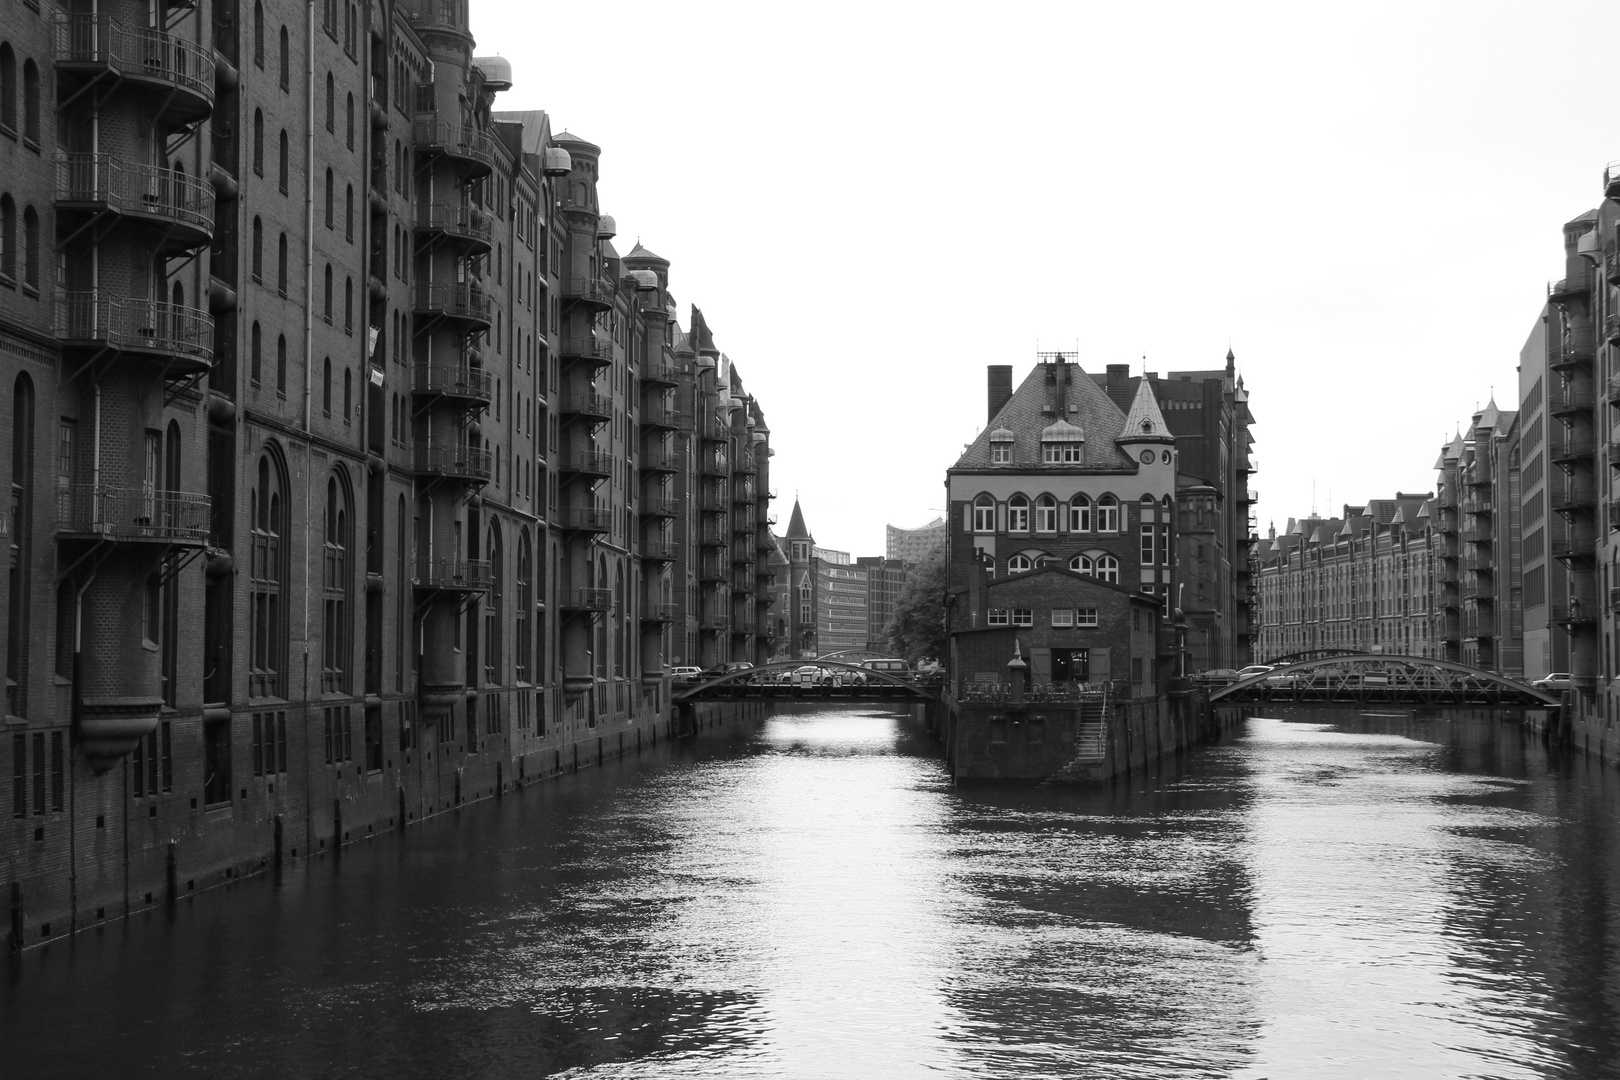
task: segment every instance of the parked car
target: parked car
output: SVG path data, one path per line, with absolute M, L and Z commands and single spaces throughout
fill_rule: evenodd
M 1240 676 L 1238 670 L 1226 668 L 1219 668 L 1196 672 L 1191 676 L 1192 680 L 1199 685 L 1212 686 L 1224 686 L 1239 681 Z
M 1240 680 L 1248 679 L 1256 676 L 1265 674 L 1275 669 L 1273 665 L 1257 664 L 1253 664 L 1238 670 L 1237 674 Z
M 703 673 L 700 667 L 687 665 L 671 667 L 670 672 L 671 679 L 677 683 L 691 683 L 699 680 Z
M 1531 687 L 1538 689 L 1555 692 L 1561 692 L 1574 689 L 1574 676 L 1567 672 L 1554 672 L 1532 682 Z

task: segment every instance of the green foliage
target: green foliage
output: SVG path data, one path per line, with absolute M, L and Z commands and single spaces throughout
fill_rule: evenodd
M 896 602 L 894 616 L 886 628 L 889 644 L 896 654 L 914 665 L 921 658 L 945 659 L 946 654 L 945 608 L 946 576 L 946 546 L 942 543 L 911 568 L 905 584 Z

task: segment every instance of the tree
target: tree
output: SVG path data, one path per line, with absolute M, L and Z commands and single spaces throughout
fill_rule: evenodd
M 895 652 L 913 664 L 925 657 L 943 660 L 946 654 L 945 608 L 946 574 L 945 544 L 941 543 L 912 567 L 895 605 L 895 613 L 886 630 L 889 643 Z

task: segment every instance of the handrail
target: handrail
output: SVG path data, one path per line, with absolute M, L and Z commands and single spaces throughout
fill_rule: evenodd
M 171 352 L 211 364 L 213 353 L 214 319 L 203 310 L 161 301 L 116 296 L 95 291 L 60 292 L 56 310 L 55 326 L 58 339 L 71 342 L 92 341 L 118 348 Z
M 416 228 L 452 232 L 472 239 L 489 240 L 493 233 L 492 215 L 470 204 L 456 204 L 441 202 L 422 203 Z
M 74 482 L 57 488 L 57 530 L 65 532 L 90 533 L 117 538 L 207 542 L 210 528 L 211 498 L 203 494 Z
M 418 117 L 413 122 L 413 140 L 415 145 L 423 147 L 438 147 L 455 156 L 477 161 L 485 165 L 492 166 L 494 157 L 494 141 L 490 134 L 475 127 L 428 118 Z
M 436 588 L 451 588 L 484 589 L 493 581 L 492 565 L 490 561 L 441 555 L 419 556 L 416 561 L 416 583 L 421 586 Z
M 190 224 L 211 232 L 215 221 L 215 193 L 211 184 L 178 170 L 128 162 L 109 154 L 65 154 L 57 160 L 57 200 L 65 202 L 100 203 L 117 212 L 154 214 Z
M 440 312 L 456 317 L 473 319 L 487 323 L 493 321 L 493 300 L 490 294 L 480 287 L 468 284 L 425 283 L 418 286 L 416 293 L 416 310 Z
M 414 366 L 414 389 L 419 392 L 430 393 L 442 393 L 487 400 L 492 397 L 493 377 L 491 372 L 486 369 L 452 362 L 432 362 L 418 361 Z
M 195 42 L 154 29 L 130 28 L 107 15 L 73 14 L 62 13 L 57 15 L 55 59 L 58 64 L 100 63 L 124 74 L 161 78 L 211 101 L 214 97 L 215 65 L 212 52 Z

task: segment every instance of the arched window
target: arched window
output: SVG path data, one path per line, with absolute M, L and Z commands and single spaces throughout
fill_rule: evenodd
M 519 684 L 530 683 L 530 664 L 532 657 L 532 645 L 530 633 L 530 613 L 533 607 L 531 543 L 526 529 L 520 531 L 515 579 L 516 589 L 516 605 L 514 615 L 514 669 L 515 679 Z
M 1083 494 L 1075 495 L 1070 504 L 1070 513 L 1069 532 L 1074 533 L 1090 532 L 1092 527 L 1092 505 L 1089 497 Z
M 23 134 L 25 139 L 38 145 L 40 138 L 40 81 L 38 67 L 31 58 L 24 63 L 23 78 Z
M 352 334 L 353 330 L 353 282 L 352 277 L 347 277 L 345 283 L 345 309 L 344 328 L 346 332 Z
M 276 387 L 278 394 L 284 397 L 287 391 L 287 343 L 285 335 L 278 335 L 277 351 Z
M 335 96 L 335 82 L 333 74 L 329 71 L 326 77 L 326 129 L 330 132 L 335 132 L 335 115 L 336 111 Z
M 278 264 L 277 285 L 280 296 L 287 297 L 289 289 L 289 253 L 287 236 L 283 231 L 278 240 Z
M 346 144 L 348 149 L 354 150 L 355 108 L 354 97 L 352 92 L 347 95 L 346 110 Z
M 324 269 L 323 280 L 323 319 L 329 325 L 333 322 L 334 278 L 332 266 L 328 263 Z
M 255 486 L 250 490 L 251 523 L 249 697 L 284 697 L 283 664 L 285 634 L 283 620 L 284 551 L 281 538 L 286 535 L 286 509 L 285 486 L 281 469 L 268 450 L 259 457 Z
M 9 194 L 0 195 L 0 273 L 14 281 L 16 274 L 16 260 L 17 238 L 15 202 Z
M 334 224 L 335 196 L 335 177 L 332 169 L 328 168 L 325 177 L 324 210 L 325 225 L 329 229 L 333 228 Z
M 1119 564 L 1116 556 L 1105 554 L 1097 558 L 1095 564 L 1095 576 L 1100 580 L 1114 583 L 1118 583 L 1119 577 Z
M 331 359 L 329 356 L 324 359 L 322 407 L 323 415 L 327 417 L 331 416 L 332 396 L 332 368 Z
M 22 279 L 25 287 L 38 291 L 39 284 L 39 219 L 34 207 L 30 206 L 25 209 L 23 217 Z
M 351 536 L 352 521 L 346 487 L 335 474 L 329 478 L 323 528 L 323 624 L 322 689 L 323 693 L 349 693 L 353 632 L 349 592 Z
M 259 321 L 254 321 L 251 326 L 250 337 L 250 383 L 255 386 L 260 385 L 262 376 L 262 331 Z
M 252 166 L 256 175 L 262 177 L 264 173 L 265 127 L 262 110 L 256 109 L 254 114 L 253 129 Z
M 253 56 L 255 64 L 262 69 L 265 64 L 265 44 L 264 13 L 262 0 L 256 0 L 253 23 Z
M 1093 559 L 1085 554 L 1074 555 L 1069 561 L 1068 568 L 1072 571 L 1089 576 L 1094 574 L 1095 568 Z
M 1035 507 L 1036 531 L 1044 533 L 1056 533 L 1058 526 L 1058 507 L 1055 498 L 1050 495 L 1042 494 L 1036 501 Z
M 1020 573 L 1029 571 L 1032 567 L 1031 560 L 1026 556 L 1020 554 L 1010 557 L 1008 561 L 1007 568 L 1009 573 Z
M 12 436 L 12 451 L 8 468 L 11 512 L 11 558 L 6 659 L 6 711 L 8 715 L 23 717 L 28 716 L 32 641 L 31 598 L 33 591 L 23 584 L 32 565 L 31 550 L 33 537 L 32 518 L 35 484 L 35 390 L 28 374 L 18 374 L 14 382 Z
M 1007 532 L 1029 532 L 1029 502 L 1026 496 L 1020 495 L 1014 495 L 1008 500 L 1007 509 Z
M 343 387 L 342 410 L 344 424 L 350 424 L 353 414 L 352 389 L 352 371 L 346 366 L 343 371 Z
M 490 566 L 489 576 L 490 586 L 483 602 L 483 636 L 484 680 L 486 684 L 501 685 L 503 668 L 501 631 L 503 611 L 503 557 L 501 536 L 493 520 L 487 530 L 486 553 Z
M 993 533 L 995 529 L 995 503 L 993 497 L 987 493 L 983 493 L 976 497 L 973 507 L 973 532 L 978 533 Z
M 351 183 L 346 190 L 345 217 L 345 239 L 352 243 L 354 232 L 354 189 Z
M 254 216 L 252 227 L 251 250 L 251 272 L 253 281 L 263 283 L 263 226 L 261 218 Z
M 0 125 L 14 130 L 16 126 L 16 65 L 14 52 L 9 43 L 0 43 Z
M 280 33 L 279 71 L 280 85 L 283 90 L 290 90 L 290 64 L 289 33 L 286 27 L 282 26 Z
M 1103 495 L 1098 499 L 1096 507 L 1096 527 L 1098 532 L 1118 532 L 1120 527 L 1119 505 L 1117 499 L 1111 495 Z
M 279 188 L 282 194 L 287 194 L 289 190 L 289 170 L 290 166 L 289 137 L 286 130 L 282 129 L 279 135 L 279 155 L 278 176 Z

